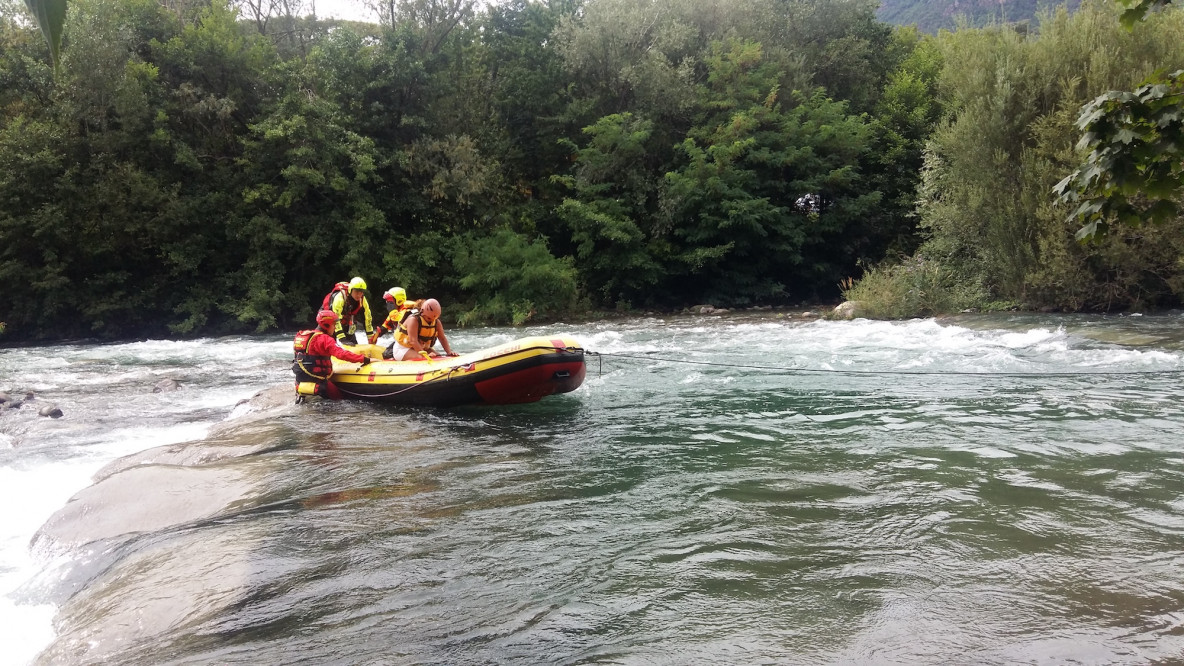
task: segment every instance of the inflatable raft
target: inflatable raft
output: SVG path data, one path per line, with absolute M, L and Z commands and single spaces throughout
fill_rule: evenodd
M 578 342 L 569 338 L 532 337 L 454 357 L 443 357 L 431 360 L 399 361 L 381 360 L 383 346 L 362 345 L 350 348 L 376 360 L 364 365 L 333 359 L 334 374 L 329 379 L 346 398 L 370 400 L 392 404 L 448 407 L 467 404 L 508 404 L 534 402 L 549 395 L 573 391 L 582 384 L 586 373 L 584 350 Z

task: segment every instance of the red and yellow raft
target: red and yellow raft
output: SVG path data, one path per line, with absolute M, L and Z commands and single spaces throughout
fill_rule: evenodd
M 334 374 L 329 379 L 346 398 L 370 400 L 392 404 L 448 407 L 467 404 L 509 404 L 535 402 L 549 395 L 573 391 L 581 385 L 586 375 L 584 349 L 576 340 L 569 338 L 527 337 L 505 344 L 454 357 L 442 357 L 430 360 L 402 361 L 381 360 L 383 346 L 361 345 L 351 349 L 377 360 L 365 365 L 333 359 Z

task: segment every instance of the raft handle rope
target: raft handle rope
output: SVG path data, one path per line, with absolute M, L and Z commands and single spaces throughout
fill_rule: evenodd
M 394 396 L 411 390 L 441 379 L 448 379 L 458 367 L 453 367 L 448 369 L 447 373 L 441 374 L 420 382 L 415 383 L 395 391 L 389 393 L 379 394 L 369 394 L 353 392 L 343 388 L 341 384 L 335 384 L 338 390 L 343 394 L 355 397 L 370 398 L 384 398 Z
M 465 366 L 451 366 L 446 372 L 389 393 L 380 394 L 358 393 L 347 390 L 340 384 L 335 384 L 340 392 L 353 397 L 370 398 L 382 398 L 391 397 L 426 385 L 433 382 L 451 377 L 457 371 Z M 584 354 L 592 354 L 580 347 L 565 347 L 561 348 L 545 345 L 539 345 L 515 350 L 493 356 L 480 359 L 482 361 L 494 360 L 526 351 L 541 350 L 550 350 L 569 353 L 580 352 Z
M 854 370 L 750 365 L 689 360 L 605 352 L 585 351 L 586 355 L 601 357 L 601 375 L 603 371 L 603 356 L 628 359 L 757 370 L 807 374 L 885 375 L 954 376 L 1002 377 L 1071 377 L 1094 376 L 1139 376 L 1184 374 L 1184 370 L 1117 371 L 1109 372 L 992 372 L 881 370 Z

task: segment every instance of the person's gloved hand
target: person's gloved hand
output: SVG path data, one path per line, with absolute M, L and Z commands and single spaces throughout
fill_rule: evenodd
M 364 366 L 368 364 L 373 360 L 368 357 L 364 357 L 362 361 L 360 362 L 360 366 Z
M 378 332 L 375 332 L 368 336 L 368 340 L 369 344 L 375 344 L 379 336 Z

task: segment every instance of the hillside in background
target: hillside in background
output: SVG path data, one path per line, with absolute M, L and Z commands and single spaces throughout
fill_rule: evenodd
M 1042 0 L 882 0 L 877 16 L 882 21 L 897 25 L 916 25 L 924 32 L 935 33 L 940 29 L 953 29 L 959 16 L 964 17 L 970 26 L 981 26 L 993 21 L 1011 23 L 1031 22 L 1039 10 L 1054 7 L 1059 4 L 1067 4 L 1072 10 L 1078 6 L 1080 0 L 1069 0 L 1065 3 Z

